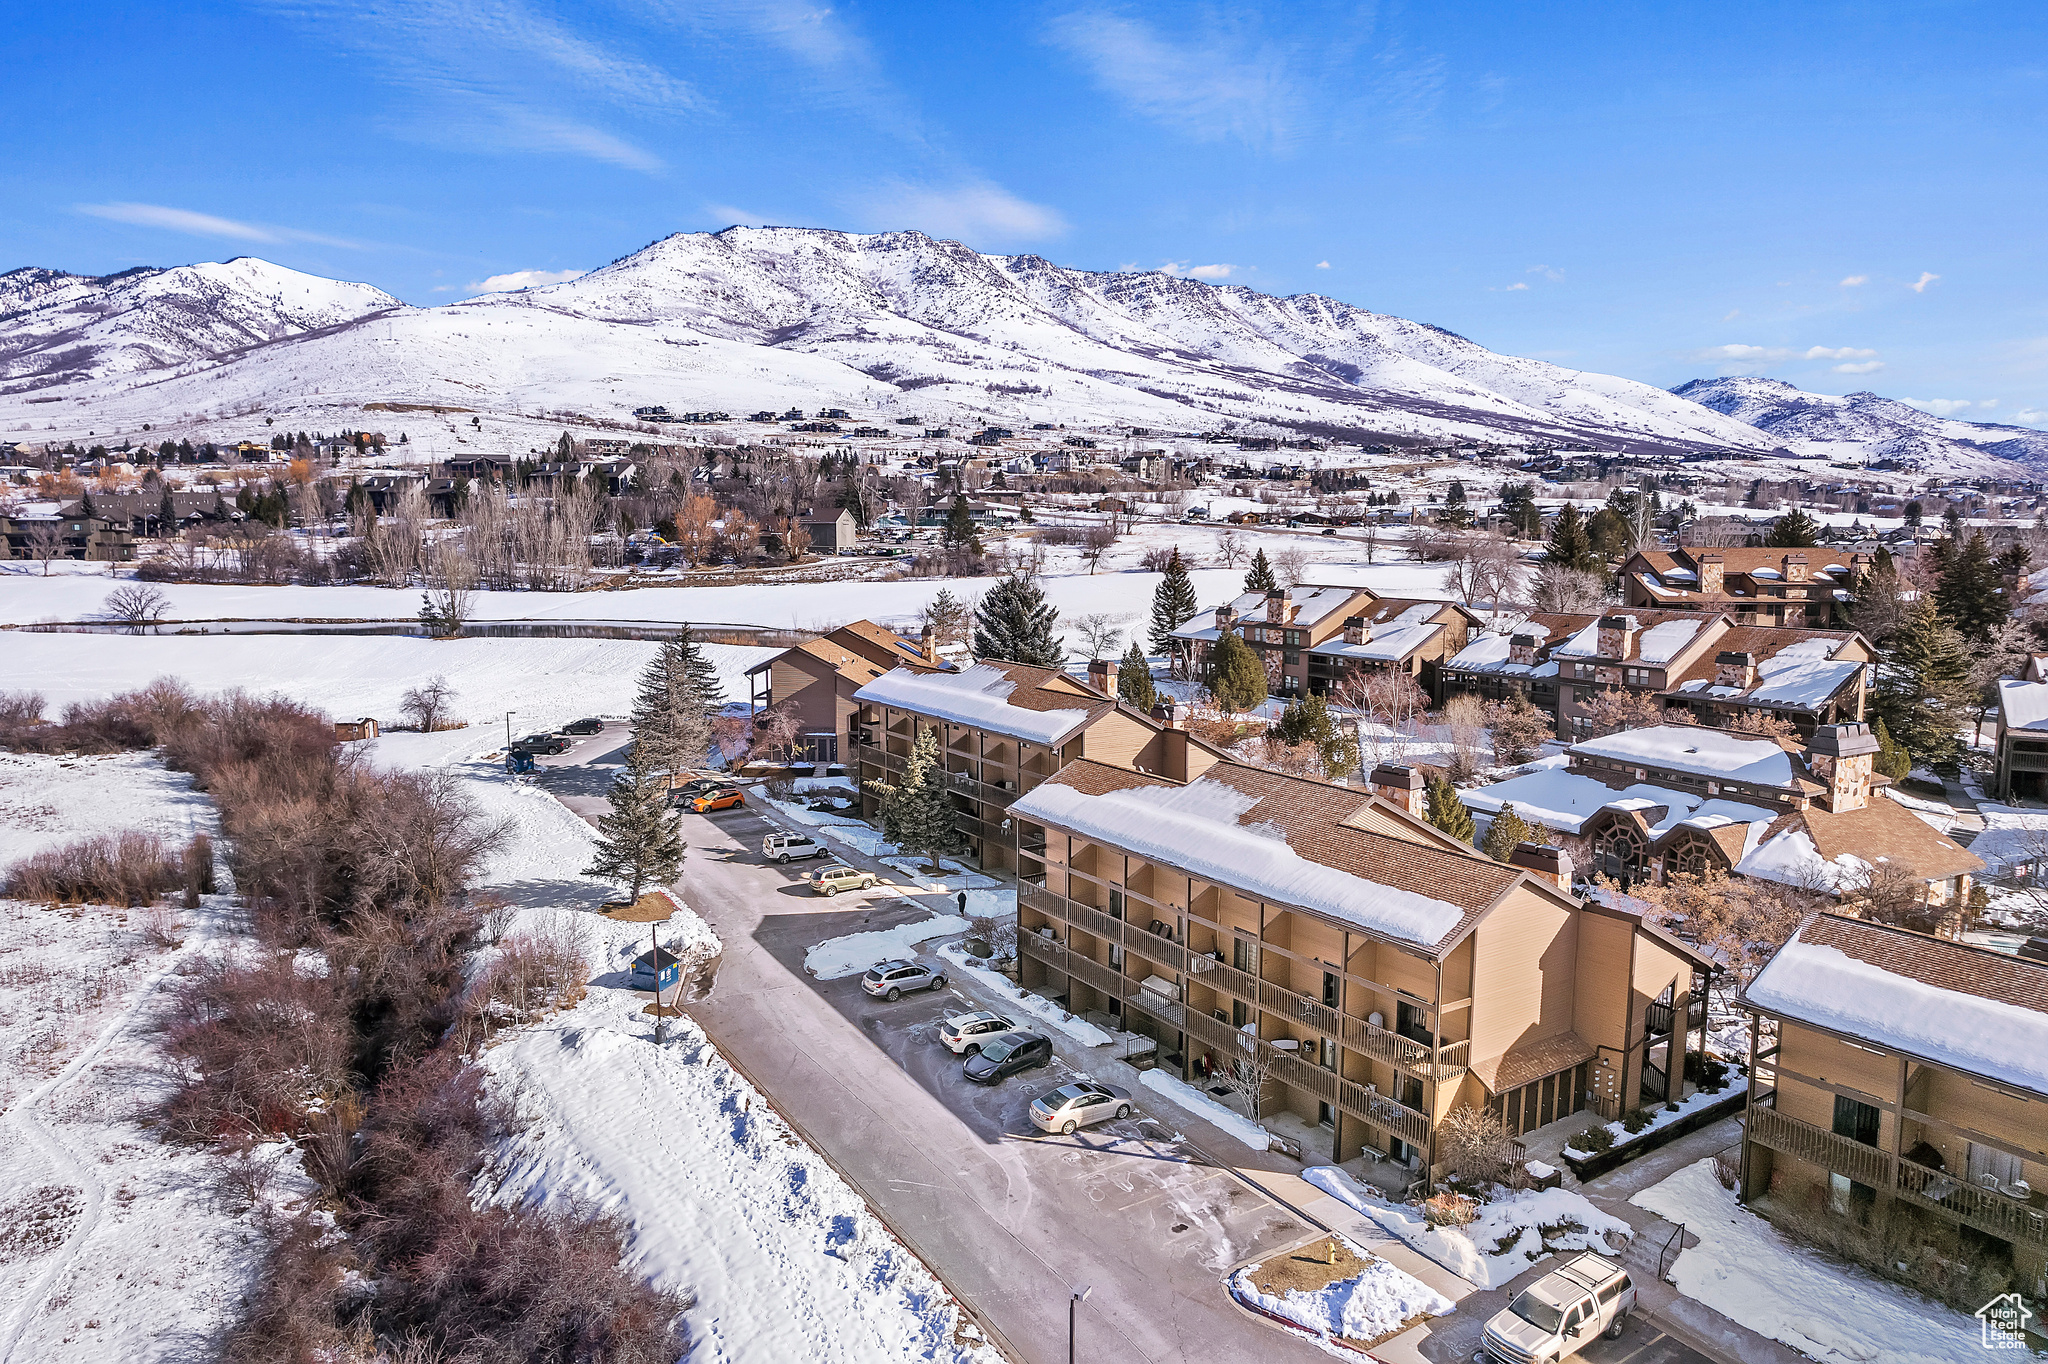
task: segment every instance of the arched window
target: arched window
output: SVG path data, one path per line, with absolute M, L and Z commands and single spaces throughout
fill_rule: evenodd
M 1593 844 L 1595 870 L 1626 886 L 1646 875 L 1648 863 L 1648 840 L 1631 819 L 1617 819 L 1595 837 Z
M 1685 874 L 1703 878 L 1713 871 L 1721 868 L 1722 864 L 1709 841 L 1695 836 L 1685 838 L 1666 854 L 1667 874 Z

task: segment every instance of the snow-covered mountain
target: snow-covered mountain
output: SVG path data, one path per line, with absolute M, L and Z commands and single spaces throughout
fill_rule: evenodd
M 1798 453 L 1859 462 L 1893 459 L 1938 475 L 2012 471 L 2000 465 L 2018 465 L 2036 471 L 2048 467 L 2048 432 L 2022 427 L 1947 419 L 1867 391 L 1835 396 L 1807 393 L 1783 381 L 1754 377 L 1736 376 L 1690 381 L 1672 392 L 1752 426 Z
M 564 410 L 623 419 L 643 403 L 684 410 L 840 405 L 958 425 L 981 421 L 1095 426 L 1119 421 L 1172 431 L 1248 427 L 1385 438 L 1580 441 L 1605 448 L 1760 451 L 1775 444 L 1749 425 L 1649 385 L 1494 353 L 1450 332 L 1309 294 L 1284 298 L 1160 274 L 1079 272 L 1033 256 L 991 256 L 913 232 L 859 235 L 817 229 L 733 228 L 714 234 L 677 234 L 569 283 L 420 310 L 369 287 L 322 280 L 251 260 L 92 279 L 27 269 L 0 276 L 0 435 L 90 424 L 102 431 L 178 416 L 277 415 L 299 426 L 374 402 L 505 413 Z

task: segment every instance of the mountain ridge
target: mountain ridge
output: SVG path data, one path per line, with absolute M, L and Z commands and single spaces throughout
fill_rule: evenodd
M 1785 381 L 1752 375 L 1691 380 L 1671 392 L 1744 422 L 1800 452 L 1837 458 L 1897 460 L 1923 467 L 1936 463 L 1955 473 L 1999 472 L 2000 461 L 2035 471 L 2048 466 L 2048 433 L 2027 427 L 1968 421 L 1939 416 L 1866 390 L 1839 396 L 1809 393 Z

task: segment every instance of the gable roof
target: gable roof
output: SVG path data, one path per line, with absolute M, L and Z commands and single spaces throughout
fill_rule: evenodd
M 1356 585 L 1322 585 L 1305 583 L 1283 590 L 1294 617 L 1285 623 L 1293 628 L 1310 629 L 1325 622 L 1335 613 L 1356 614 L 1349 607 L 1362 596 L 1369 602 L 1378 600 L 1378 595 L 1368 588 Z M 1234 611 L 1238 622 L 1256 625 L 1264 622 L 1266 595 L 1247 591 L 1226 604 Z M 1216 638 L 1216 608 L 1212 607 L 1200 612 L 1173 632 L 1176 638 L 1212 640 Z
M 946 672 L 905 667 L 894 668 L 856 690 L 855 700 L 893 707 L 1054 747 L 1116 707 L 1116 703 L 1068 677 L 1063 670 L 984 660 L 962 671 Z
M 1862 809 L 1836 813 L 1815 806 L 1783 814 L 1735 869 L 1741 874 L 1804 887 L 1823 883 L 1834 894 L 1864 889 L 1878 865 L 1902 865 L 1919 880 L 1931 882 L 1983 870 L 1985 864 L 1967 849 L 1944 836 L 1910 810 L 1885 796 L 1875 794 Z
M 816 659 L 841 675 L 861 685 L 896 667 L 933 668 L 924 659 L 920 645 L 863 619 L 798 644 L 746 670 L 746 675 L 763 672 L 789 653 L 800 653 Z

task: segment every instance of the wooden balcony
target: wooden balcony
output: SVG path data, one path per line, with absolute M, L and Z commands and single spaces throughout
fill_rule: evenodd
M 1193 1010 L 1186 1010 L 1185 1031 L 1193 1038 L 1224 1057 L 1247 1051 L 1259 1058 L 1274 1079 L 1304 1091 L 1413 1144 L 1428 1145 L 1430 1129 L 1428 1116 L 1367 1088 L 1343 1079 L 1297 1052 L 1273 1047 L 1270 1043 Z
M 1818 1166 L 1877 1190 L 1891 1189 L 1907 1204 L 1930 1211 L 2010 1241 L 2048 1246 L 2048 1209 L 1994 1190 L 1969 1184 L 1963 1177 L 1900 1158 L 1895 1161 L 1888 1152 L 1781 1113 L 1776 1108 L 1751 1106 L 1747 1112 L 1747 1138 L 1771 1149 Z

